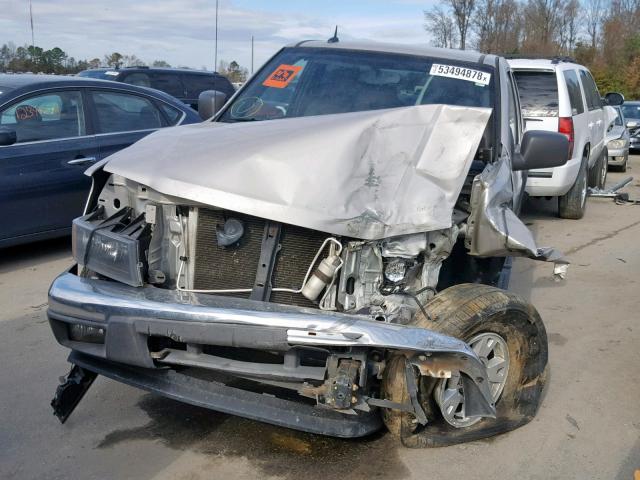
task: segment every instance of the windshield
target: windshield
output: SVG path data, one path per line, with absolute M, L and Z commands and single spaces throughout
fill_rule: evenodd
M 614 125 L 619 126 L 620 126 L 624 125 L 622 115 L 622 111 L 620 107 L 614 107 L 614 110 L 615 108 L 617 114 L 615 119 L 614 121 Z
M 361 111 L 427 104 L 443 104 L 478 107 L 493 107 L 493 70 L 489 67 L 441 59 L 384 53 L 318 48 L 287 48 L 270 61 L 225 111 L 218 121 L 228 122 L 276 119 Z
M 640 103 L 626 103 L 628 104 L 623 104 L 621 108 L 622 108 L 623 114 L 626 119 L 640 119 Z
M 83 77 L 95 78 L 96 79 L 114 80 L 114 78 L 118 76 L 119 72 L 115 71 L 103 70 L 87 70 L 78 73 L 78 76 Z

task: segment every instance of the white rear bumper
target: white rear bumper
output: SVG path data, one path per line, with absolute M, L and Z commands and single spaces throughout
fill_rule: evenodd
M 567 192 L 575 182 L 580 168 L 581 158 L 577 157 L 570 160 L 564 166 L 530 171 L 527 181 L 526 188 L 526 192 L 531 196 L 561 196 L 567 193 Z

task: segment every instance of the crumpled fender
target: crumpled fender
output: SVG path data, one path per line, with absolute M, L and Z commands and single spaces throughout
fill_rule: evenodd
M 465 243 L 471 255 L 482 257 L 521 256 L 554 263 L 554 277 L 564 279 L 569 263 L 560 251 L 550 247 L 538 247 L 531 232 L 511 208 L 513 193 L 513 189 L 510 166 L 505 158 L 495 163 L 488 165 L 473 181 L 471 197 L 471 212 L 468 222 L 468 228 Z

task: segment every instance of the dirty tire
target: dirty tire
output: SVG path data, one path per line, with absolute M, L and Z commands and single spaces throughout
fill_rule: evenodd
M 591 169 L 589 169 L 588 176 L 588 186 L 594 188 L 598 188 L 602 189 L 605 187 L 608 168 L 608 152 L 606 148 L 603 148 L 599 158 Z
M 586 209 L 587 197 L 587 171 L 588 165 L 586 157 L 583 157 L 578 174 L 574 183 L 568 192 L 559 198 L 558 202 L 559 210 L 559 217 L 567 219 L 581 219 L 584 215 Z
M 546 331 L 539 315 L 533 306 L 518 296 L 497 288 L 478 284 L 461 284 L 449 288 L 436 295 L 425 307 L 433 321 L 428 320 L 421 312 L 417 314 L 411 325 L 433 330 L 465 340 L 484 332 L 495 332 L 506 340 L 509 349 L 510 365 L 506 385 L 496 405 L 497 419 L 486 418 L 469 427 L 455 428 L 444 420 L 433 397 L 433 391 L 439 380 L 428 377 L 420 377 L 420 400 L 429 420 L 426 428 L 415 424 L 413 414 L 384 409 L 383 419 L 389 431 L 408 447 L 440 447 L 479 439 L 510 431 L 531 421 L 537 412 L 545 384 L 548 350 Z M 404 367 L 406 359 L 401 355 L 395 355 L 389 359 L 382 386 L 384 398 L 405 404 L 410 402 L 405 384 Z

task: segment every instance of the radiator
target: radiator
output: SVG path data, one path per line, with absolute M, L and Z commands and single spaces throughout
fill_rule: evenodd
M 194 288 L 207 290 L 251 288 L 254 284 L 260 256 L 263 234 L 266 222 L 262 219 L 227 211 L 200 208 L 198 214 L 198 224 L 196 236 L 194 275 Z M 310 263 L 328 234 L 282 223 L 280 242 L 280 249 L 277 255 L 272 280 L 272 287 L 298 289 L 301 285 Z M 224 248 L 217 245 L 216 236 L 216 226 L 222 226 L 228 216 L 242 221 L 245 233 L 237 246 Z M 311 307 L 317 306 L 299 294 L 284 292 L 271 292 L 270 302 Z M 249 298 L 249 293 L 224 295 Z

